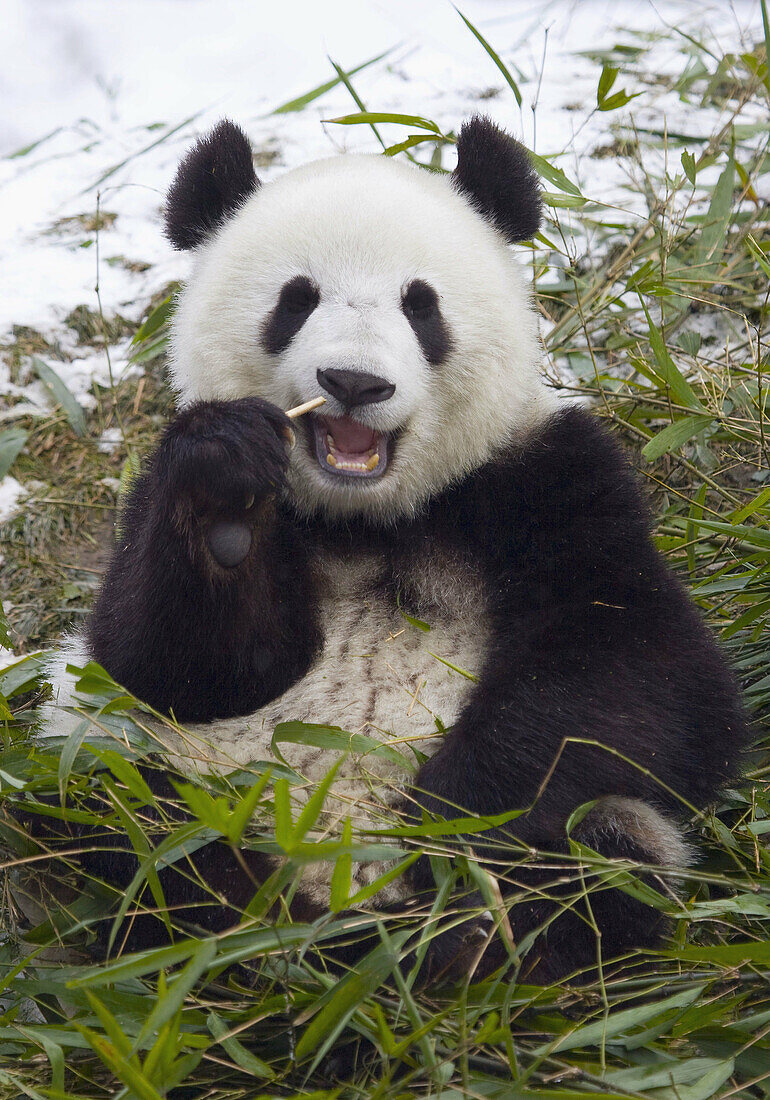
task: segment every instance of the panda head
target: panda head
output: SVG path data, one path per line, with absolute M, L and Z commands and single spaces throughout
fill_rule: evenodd
M 317 396 L 327 398 L 320 410 L 301 419 L 290 467 L 291 488 L 299 510 L 339 517 L 360 513 L 384 522 L 417 509 L 428 497 L 482 465 L 513 440 L 522 438 L 552 406 L 539 374 L 535 318 L 509 243 L 532 237 L 541 219 L 538 183 L 524 148 L 486 119 L 476 118 L 463 125 L 457 142 L 458 168 L 448 177 L 375 155 L 339 155 L 293 170 L 263 187 L 255 175 L 247 137 L 227 120 L 194 147 L 181 164 L 166 203 L 166 231 L 175 247 L 195 250 L 194 270 L 180 298 L 172 333 L 172 376 L 182 403 L 259 395 L 286 409 Z

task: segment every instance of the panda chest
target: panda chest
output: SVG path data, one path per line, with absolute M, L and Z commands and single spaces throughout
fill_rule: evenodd
M 440 749 L 445 730 L 455 722 L 482 667 L 488 641 L 486 601 L 476 570 L 450 556 L 434 557 L 394 576 L 382 556 L 357 554 L 355 560 L 326 551 L 316 562 L 323 645 L 311 667 L 289 689 L 252 714 L 187 729 L 204 743 L 209 766 L 226 769 L 279 759 L 301 777 L 294 793 L 300 800 L 344 756 L 328 801 L 357 819 L 372 816 L 374 806 L 390 804 L 402 786 L 413 777 L 423 759 Z M 341 732 L 309 730 L 308 726 L 338 727 Z
M 355 562 L 326 553 L 319 563 L 320 619 L 324 637 L 323 649 L 305 676 L 266 708 L 270 725 L 293 720 L 331 725 L 399 746 L 415 761 L 414 749 L 428 756 L 440 746 L 443 730 L 454 723 L 481 668 L 487 640 L 482 592 L 470 569 L 461 562 L 445 558 L 411 568 L 401 583 L 383 583 L 387 563 L 373 554 Z

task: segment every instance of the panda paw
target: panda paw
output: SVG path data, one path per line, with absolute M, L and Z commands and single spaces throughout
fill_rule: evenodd
M 232 401 L 200 402 L 183 411 L 166 430 L 154 463 L 156 476 L 163 482 L 163 496 L 171 505 L 173 514 L 187 527 L 192 520 L 195 530 L 201 530 L 210 554 L 221 567 L 231 568 L 243 561 L 250 549 L 253 529 L 261 512 L 259 505 L 279 493 L 284 486 L 289 457 L 287 443 L 292 441 L 291 422 L 279 408 L 256 396 Z
M 489 910 L 474 914 L 469 913 L 466 919 L 440 932 L 433 938 L 423 961 L 418 978 L 418 985 L 431 986 L 464 981 L 470 974 L 474 981 L 489 975 L 504 962 L 504 953 L 493 935 L 497 923 Z M 472 909 L 482 900 L 477 894 L 460 906 L 461 911 L 466 905 Z

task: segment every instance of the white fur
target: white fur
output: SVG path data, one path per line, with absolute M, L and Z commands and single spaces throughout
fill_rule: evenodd
M 541 380 L 535 319 L 517 262 L 504 240 L 443 177 L 379 156 L 343 156 L 299 168 L 262 187 L 200 252 L 174 319 L 172 377 L 183 402 L 259 394 L 285 409 L 319 395 L 328 397 L 324 411 L 339 416 L 343 410 L 317 383 L 316 370 L 332 367 L 369 371 L 396 385 L 395 395 L 385 402 L 356 409 L 355 418 L 378 431 L 403 430 L 387 472 L 378 479 L 346 479 L 323 472 L 308 448 L 300 443 L 292 453 L 291 489 L 301 509 L 336 515 L 365 512 L 384 519 L 412 511 L 430 495 L 482 465 L 507 440 L 523 437 L 554 409 L 555 400 Z M 440 367 L 429 366 L 401 308 L 401 293 L 417 277 L 435 287 L 450 332 L 454 349 Z M 271 356 L 261 345 L 260 334 L 285 282 L 297 275 L 308 275 L 320 289 L 320 303 L 284 353 Z
M 693 851 L 683 838 L 680 828 L 648 803 L 638 799 L 611 796 L 600 799 L 591 812 L 590 819 L 599 818 L 603 826 L 611 830 L 619 837 L 628 836 L 644 850 L 650 853 L 653 861 L 662 866 L 685 868 L 693 862 Z

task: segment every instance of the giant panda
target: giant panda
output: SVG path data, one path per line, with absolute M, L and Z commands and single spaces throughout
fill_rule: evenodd
M 446 176 L 378 155 L 340 155 L 301 167 L 261 185 L 244 131 L 224 120 L 183 158 L 164 206 L 167 236 L 194 259 L 173 320 L 171 372 L 180 407 L 129 495 L 116 548 L 75 659 L 98 661 L 121 685 L 159 711 L 172 713 L 199 741 L 198 765 L 223 770 L 274 757 L 273 731 L 284 720 L 325 724 L 384 742 L 396 751 L 346 756 L 326 799 L 331 815 L 370 827 L 402 812 L 411 820 L 527 811 L 474 844 L 480 852 L 568 853 L 567 821 L 578 807 L 590 804 L 571 837 L 601 855 L 681 871 L 695 858 L 682 828 L 689 806 L 704 808 L 736 773 L 746 731 L 737 689 L 700 616 L 651 543 L 648 507 L 625 454 L 589 410 L 560 402 L 540 374 L 536 316 L 511 244 L 533 238 L 542 216 L 538 181 L 524 148 L 485 117 L 474 117 L 458 132 L 456 169 Z M 572 905 L 559 918 L 553 891 L 532 903 L 538 873 L 526 864 L 515 874 L 500 873 L 516 941 L 538 930 L 535 977 L 563 976 L 595 962 L 597 923 L 605 959 L 659 941 L 660 913 L 619 889 L 595 894 L 590 922 Z M 233 925 L 255 888 L 224 845 L 196 857 L 200 872 L 218 884 L 221 906 L 202 906 L 192 884 L 165 871 L 167 898 L 194 908 L 193 925 L 216 930 Z M 431 863 L 423 859 L 371 903 L 391 909 L 433 889 Z M 282 757 L 309 782 L 326 774 L 338 755 L 310 745 L 282 744 Z M 322 915 L 329 902 L 329 864 L 310 865 L 295 900 L 305 914 Z M 456 933 L 435 941 L 434 973 L 447 974 L 467 938 Z M 284 411 L 320 396 L 326 403 L 300 420 L 289 421 Z M 139 922 L 131 946 L 146 947 L 156 933 Z M 102 852 L 95 871 L 115 877 L 118 862 Z M 74 698 L 64 674 L 56 682 L 61 708 Z M 382 869 L 361 863 L 353 880 L 363 885 Z M 515 905 L 515 882 L 529 884 L 528 904 Z

